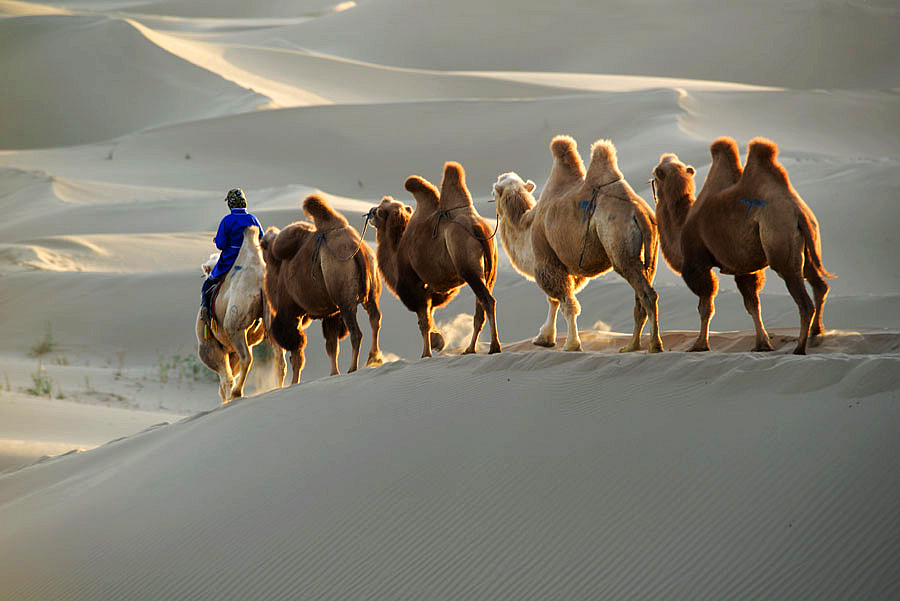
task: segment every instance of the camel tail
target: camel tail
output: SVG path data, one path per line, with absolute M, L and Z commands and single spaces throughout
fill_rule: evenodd
M 370 262 L 364 246 L 366 242 L 362 241 L 360 247 L 354 256 L 354 261 L 358 271 L 359 298 L 361 302 L 367 301 L 374 292 L 374 282 L 371 281 L 369 276 L 370 272 Z M 374 276 L 377 277 L 377 272 Z
M 829 272 L 825 269 L 821 259 L 821 243 L 818 230 L 818 225 L 814 216 L 807 211 L 801 211 L 799 216 L 798 225 L 805 242 L 806 248 L 806 257 L 822 278 L 836 278 L 837 276 Z
M 491 232 L 490 228 L 485 227 L 479 223 L 480 237 L 476 231 L 476 236 L 482 246 L 484 259 L 484 273 L 486 285 L 491 291 L 496 280 L 495 258 L 492 250 L 496 248 L 491 245 L 489 239 Z
M 650 224 L 646 215 L 640 214 L 634 218 L 641 232 L 642 237 L 643 257 L 643 265 L 645 270 L 650 270 L 655 264 L 654 256 L 658 240 Z

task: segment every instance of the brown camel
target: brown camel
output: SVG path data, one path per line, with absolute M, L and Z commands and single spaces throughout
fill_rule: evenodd
M 213 307 L 214 327 L 207 326 L 198 313 L 196 324 L 196 333 L 198 341 L 198 355 L 202 362 L 219 375 L 219 393 L 223 403 L 242 396 L 245 382 L 253 361 L 250 348 L 261 342 L 268 332 L 265 322 L 269 322 L 263 287 L 265 267 L 258 238 L 260 232 L 255 225 L 245 229 L 241 248 L 233 266 L 223 281 Z M 285 365 L 283 353 L 277 350 L 275 354 L 275 365 L 277 381 L 282 384 L 285 374 Z M 210 260 L 202 266 L 207 275 L 215 261 Z
M 648 352 L 659 352 L 663 350 L 659 332 L 657 312 L 657 294 L 652 287 L 657 265 L 658 234 L 653 210 L 633 191 L 618 168 L 615 148 L 611 141 L 599 140 L 592 145 L 590 167 L 585 170 L 574 139 L 568 136 L 555 136 L 549 145 L 554 161 L 548 181 L 537 203 L 532 194 L 536 185 L 512 172 L 502 174 L 494 185 L 493 191 L 501 220 L 498 234 L 515 269 L 526 278 L 536 282 L 548 298 L 549 309 L 547 319 L 532 342 L 537 345 L 553 347 L 556 340 L 556 319 L 560 304 L 568 323 L 568 337 L 564 350 L 579 352 L 582 348 L 576 320 L 581 308 L 575 296 L 592 278 L 613 269 L 630 283 L 635 292 L 633 339 L 619 352 L 639 351 L 641 331 L 649 316 L 652 327 Z
M 657 208 L 664 256 L 673 270 L 680 274 L 690 289 L 699 297 L 700 331 L 691 351 L 709 351 L 708 335 L 718 284 L 713 268 L 734 276 L 746 309 L 754 321 L 756 332 L 754 351 L 774 350 L 760 316 L 759 293 L 765 282 L 764 269 L 769 266 L 783 279 L 800 312 L 800 332 L 794 354 L 805 354 L 809 337 L 824 333 L 822 314 L 829 287 L 824 279 L 834 277 L 823 268 L 818 223 L 813 213 L 790 184 L 787 173 L 777 160 L 777 145 L 759 137 L 750 142 L 745 169 L 741 171 L 736 142 L 729 138 L 719 138 L 710 147 L 713 161 L 703 189 L 695 201 L 694 168 L 683 163 L 673 154 L 663 154 L 653 173 L 653 185 L 657 195 Z M 810 282 L 815 298 L 814 305 L 804 286 L 804 278 Z
M 471 287 L 476 297 L 472 339 L 464 353 L 475 353 L 478 338 L 487 317 L 491 328 L 490 354 L 501 351 L 496 322 L 496 302 L 491 292 L 497 277 L 497 252 L 490 224 L 477 213 L 466 185 L 464 170 L 458 162 L 447 162 L 444 167 L 443 179 L 440 193 L 430 182 L 418 176 L 409 176 L 404 186 L 416 199 L 416 210 L 386 196 L 380 205 L 370 210 L 369 215 L 377 231 L 379 266 L 387 284 L 408 309 L 416 313 L 423 342 L 422 357 L 432 357 L 432 347 L 439 351 L 443 346 L 443 338 L 434 328 L 433 311 L 453 298 L 465 283 Z
M 270 226 L 263 239 L 262 246 L 268 270 L 266 277 L 266 295 L 273 314 L 273 335 L 282 347 L 291 350 L 300 342 L 294 332 L 301 332 L 311 319 L 321 319 L 327 352 L 331 361 L 331 375 L 337 375 L 338 341 L 349 332 L 353 351 L 348 372 L 356 371 L 358 365 L 362 335 L 356 316 L 357 305 L 361 303 L 368 314 L 373 338 L 366 366 L 378 366 L 384 361 L 378 343 L 381 315 L 378 303 L 381 291 L 381 282 L 376 270 L 374 253 L 342 215 L 337 212 L 318 194 L 307 196 L 303 204 L 304 211 L 315 223 L 297 222 L 280 231 Z M 292 353 L 293 383 L 297 383 L 303 363 L 302 354 L 295 361 Z

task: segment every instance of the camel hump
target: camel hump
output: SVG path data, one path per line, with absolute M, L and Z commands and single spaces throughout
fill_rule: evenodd
M 306 197 L 303 203 L 303 209 L 315 222 L 316 226 L 320 228 L 327 225 L 346 225 L 349 223 L 341 214 L 334 210 L 326 200 L 317 192 Z
M 557 135 L 551 140 L 550 149 L 554 160 L 570 169 L 578 171 L 580 173 L 584 173 L 584 168 L 582 160 L 577 148 L 577 142 L 571 136 L 565 135 Z
M 778 152 L 778 146 L 772 141 L 762 137 L 756 137 L 750 141 L 748 148 L 748 164 L 752 160 L 760 162 L 764 162 L 775 163 Z
M 599 186 L 608 184 L 623 178 L 623 176 L 618 168 L 616 150 L 614 144 L 609 139 L 599 139 L 591 145 L 591 161 L 584 179 L 585 184 L 592 186 Z
M 445 185 L 453 185 L 461 187 L 465 187 L 466 185 L 464 169 L 460 163 L 455 161 L 450 161 L 444 164 L 442 187 Z
M 734 158 L 735 160 L 739 160 L 739 151 L 737 143 L 733 138 L 727 137 L 719 137 L 710 145 L 710 153 L 713 158 L 719 157 L 728 158 Z
M 406 180 L 404 185 L 405 189 L 413 195 L 417 202 L 421 199 L 429 202 L 429 204 L 436 206 L 439 201 L 439 193 L 437 188 L 430 182 L 418 175 L 411 175 Z
M 746 166 L 747 170 L 765 172 L 775 176 L 779 180 L 785 184 L 789 185 L 789 179 L 785 170 L 777 160 L 778 148 L 774 142 L 766 138 L 758 137 L 750 141 L 748 148 L 748 152 Z
M 599 139 L 591 145 L 591 163 L 598 162 L 609 165 L 613 168 L 617 168 L 617 151 L 612 141 L 608 139 Z
M 461 164 L 454 161 L 445 163 L 443 174 L 440 197 L 442 206 L 449 208 L 459 207 L 463 204 L 472 204 L 472 200 L 467 188 L 465 178 L 465 172 Z
M 577 143 L 575 139 L 568 135 L 555 135 L 552 140 L 549 147 L 553 156 L 558 159 L 563 159 L 576 153 L 577 153 Z

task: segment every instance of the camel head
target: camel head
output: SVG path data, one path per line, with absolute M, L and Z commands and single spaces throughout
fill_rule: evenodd
M 330 229 L 349 225 L 349 222 L 339 213 L 333 209 L 330 205 L 320 194 L 315 193 L 308 196 L 303 202 L 303 209 L 308 218 L 312 219 L 316 227 L 321 230 Z
M 533 207 L 535 203 L 533 193 L 536 187 L 532 180 L 524 181 L 516 172 L 508 172 L 500 175 L 492 188 L 492 202 L 496 201 L 498 214 L 501 218 L 517 220 L 523 214 Z
M 218 261 L 220 254 L 219 252 L 210 254 L 209 259 L 201 265 L 201 267 L 203 274 L 203 278 L 208 277 L 214 267 Z
M 384 196 L 380 204 L 372 208 L 366 215 L 379 234 L 394 236 L 398 239 L 405 229 L 412 215 L 413 211 L 411 207 L 400 202 L 389 196 Z
M 466 185 L 465 172 L 461 164 L 454 161 L 445 163 L 442 180 L 440 196 L 441 208 L 447 210 L 464 206 L 473 206 L 472 198 Z
M 678 159 L 677 155 L 669 152 L 661 156 L 659 164 L 654 168 L 651 181 L 654 185 L 656 202 L 659 206 L 663 206 L 667 201 L 674 202 L 687 196 L 693 199 L 695 194 L 695 184 L 694 180 L 695 170 L 692 166 L 686 165 Z
M 407 178 L 404 185 L 405 189 L 415 198 L 417 206 L 429 210 L 436 211 L 439 205 L 440 197 L 437 188 L 427 180 L 417 175 L 412 175 Z

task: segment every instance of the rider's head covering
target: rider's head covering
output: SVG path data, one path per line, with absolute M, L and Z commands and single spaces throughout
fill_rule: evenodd
M 240 208 L 246 208 L 247 205 L 245 196 L 243 192 L 239 187 L 231 190 L 227 193 L 226 200 L 229 209 Z

